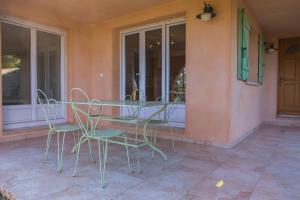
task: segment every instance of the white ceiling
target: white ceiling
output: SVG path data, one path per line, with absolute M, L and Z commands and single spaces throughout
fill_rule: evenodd
M 282 37 L 291 37 L 300 36 L 300 0 L 245 0 L 250 9 L 254 14 L 260 24 L 263 28 L 265 32 L 274 34 L 275 36 Z

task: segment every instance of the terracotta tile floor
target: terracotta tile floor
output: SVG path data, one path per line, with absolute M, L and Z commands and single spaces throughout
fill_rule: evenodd
M 78 176 L 74 178 L 71 176 L 75 160 L 75 156 L 69 152 L 72 147 L 72 138 L 67 138 L 65 153 L 63 161 L 63 171 L 60 175 L 56 173 L 56 141 L 53 140 L 48 163 L 41 164 L 46 138 L 38 138 L 10 143 L 0 144 L 0 186 L 10 190 L 19 200 L 64 199 L 88 199 L 149 200 L 192 200 L 196 199 L 203 200 L 210 200 L 217 199 L 228 200 L 232 199 L 239 200 L 247 199 L 256 200 L 296 200 L 300 198 L 300 128 L 273 126 L 264 126 L 235 147 L 231 149 L 225 149 L 208 146 L 183 143 L 177 143 L 177 153 L 172 153 L 169 141 L 159 140 L 159 145 L 168 154 L 169 162 L 164 162 L 158 154 L 151 160 L 151 152 L 147 149 L 141 149 L 141 163 L 143 173 L 139 175 L 128 172 L 124 149 L 119 146 L 113 145 L 109 146 L 109 160 L 107 165 L 106 188 L 100 188 L 98 165 L 90 162 L 88 156 L 87 146 L 83 145 L 78 171 Z M 224 186 L 220 188 L 215 187 L 218 180 L 224 180 Z M 134 162 L 134 150 L 131 155 Z M 95 159 L 97 154 L 95 149 Z

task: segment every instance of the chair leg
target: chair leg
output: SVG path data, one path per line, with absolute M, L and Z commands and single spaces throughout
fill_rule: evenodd
M 137 164 L 137 171 L 140 175 L 141 174 L 140 163 L 139 149 L 137 146 L 136 150 Z
M 75 177 L 76 175 L 78 163 L 79 156 L 81 144 L 84 137 L 85 136 L 82 136 L 79 141 L 76 150 L 77 148 L 76 152 L 77 154 L 76 159 L 75 166 L 72 176 Z
M 140 173 L 141 173 L 140 166 L 139 150 L 139 147 L 136 148 L 136 152 L 137 166 L 137 172 Z M 138 125 L 136 125 L 136 146 L 138 142 L 138 140 L 137 142 L 138 136 Z
M 173 133 L 173 129 L 170 125 L 170 135 L 172 146 L 173 152 L 176 152 L 175 147 L 175 143 Z
M 60 132 L 57 132 L 57 173 L 59 173 L 60 163 Z
M 156 145 L 157 137 L 157 127 L 154 128 L 156 129 L 152 132 L 154 132 L 153 141 L 153 145 L 155 146 Z M 152 158 L 154 158 L 155 152 L 156 151 L 152 150 Z
M 107 155 L 108 143 L 108 139 L 105 140 L 105 147 L 104 156 L 104 160 L 103 164 L 104 162 L 103 171 L 103 177 L 102 184 L 103 182 L 102 186 L 104 186 L 105 173 L 106 169 Z
M 102 168 L 102 156 L 101 147 L 102 149 L 101 145 L 103 145 L 102 141 L 98 140 L 98 147 L 99 159 L 99 163 L 100 177 L 101 187 L 103 188 L 105 187 L 104 183 L 105 175 L 106 165 L 107 155 L 107 151 L 108 141 L 106 138 L 105 142 L 104 153 L 103 151 L 104 155 L 103 166 Z
M 53 131 L 50 129 L 49 129 L 47 138 L 47 142 L 46 149 L 43 161 L 44 164 L 47 160 L 48 156 L 48 154 L 51 142 L 51 138 Z
M 128 143 L 126 135 L 124 134 L 125 147 L 127 156 L 129 171 L 131 169 L 130 160 L 128 147 Z
M 61 148 L 60 159 L 59 163 L 58 172 L 61 173 L 62 169 L 62 161 L 64 148 L 64 144 L 66 132 L 64 132 L 63 135 Z
M 89 152 L 90 158 L 92 162 L 95 162 L 93 158 L 92 151 L 92 147 L 90 139 L 88 139 Z
M 78 145 L 77 144 L 77 139 L 75 133 L 75 131 L 72 132 L 74 141 L 74 146 Z M 71 152 L 72 154 L 72 151 Z
M 102 180 L 102 160 L 101 149 L 101 145 L 102 141 L 98 140 L 98 148 L 99 162 L 99 167 L 100 175 L 101 187 L 103 183 Z

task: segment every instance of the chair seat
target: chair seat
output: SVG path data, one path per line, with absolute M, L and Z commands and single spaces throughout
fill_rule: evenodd
M 149 124 L 167 124 L 170 123 L 166 120 L 150 120 Z
M 78 125 L 66 124 L 64 125 L 57 125 L 55 126 L 55 130 L 58 132 L 68 132 L 80 130 L 80 126 Z
M 115 116 L 103 115 L 102 114 L 101 119 L 104 120 L 119 122 L 126 121 L 134 120 L 138 119 L 136 117 L 128 116 Z
M 95 132 L 91 132 L 87 133 L 89 134 L 91 138 L 98 139 L 110 138 L 119 136 L 123 134 L 123 131 L 122 130 L 114 129 L 102 129 L 98 130 L 93 131 Z

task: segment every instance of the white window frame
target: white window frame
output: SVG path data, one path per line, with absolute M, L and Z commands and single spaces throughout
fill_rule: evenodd
M 61 29 L 48 26 L 25 20 L 3 15 L 0 15 L 0 23 L 12 24 L 13 25 L 30 29 L 31 33 L 31 51 L 30 58 L 31 82 L 31 104 L 25 105 L 17 105 L 3 106 L 3 109 L 14 110 L 22 108 L 26 108 L 31 109 L 32 117 L 32 121 L 27 122 L 18 121 L 11 123 L 3 124 L 4 129 L 10 129 L 28 127 L 43 125 L 47 124 L 45 120 L 38 119 L 38 110 L 40 106 L 37 102 L 36 94 L 37 90 L 37 43 L 36 45 L 37 39 L 37 31 L 40 31 L 57 35 L 61 36 L 61 75 L 60 79 L 61 83 L 61 101 L 66 101 L 66 79 L 67 81 L 66 66 L 66 32 Z M 57 123 L 62 123 L 66 122 L 67 114 L 66 109 L 66 105 L 62 103 L 61 108 L 61 117 L 57 121 Z
M 162 30 L 162 89 L 161 87 L 163 101 L 169 101 L 169 92 L 170 71 L 169 54 L 169 50 L 168 46 L 170 41 L 169 40 L 169 27 L 182 24 L 186 24 L 186 20 L 184 16 L 179 18 L 164 21 L 131 28 L 120 31 L 120 73 L 120 100 L 124 100 L 126 96 L 125 86 L 126 84 L 126 73 L 125 50 L 125 36 L 130 35 L 137 33 L 139 34 L 139 53 L 140 51 L 139 60 L 139 71 L 140 75 L 139 80 L 140 95 L 139 93 L 140 100 L 144 100 L 142 98 L 141 89 L 145 90 L 145 86 L 146 82 L 145 78 L 145 72 L 146 68 L 145 63 L 145 31 L 153 30 L 161 28 Z M 184 111 L 179 113 L 185 113 L 185 102 L 178 106 L 178 109 Z M 174 122 L 174 126 L 183 127 L 185 126 L 185 122 L 181 123 Z M 123 109 L 121 113 L 122 116 Z

